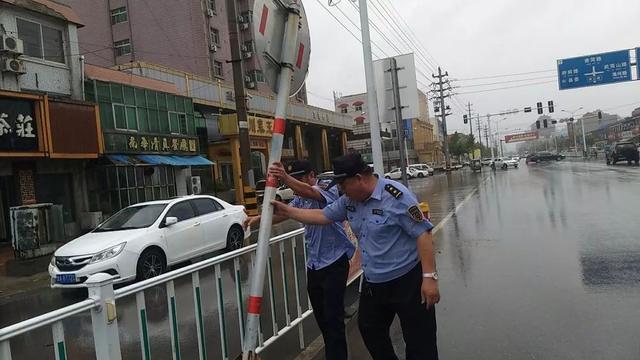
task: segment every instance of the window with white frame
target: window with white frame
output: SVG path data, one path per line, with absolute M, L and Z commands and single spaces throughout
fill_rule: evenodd
M 111 19 L 111 24 L 113 25 L 124 22 L 128 21 L 128 17 L 127 8 L 125 7 L 120 7 L 110 11 Z
M 31 57 L 65 64 L 64 48 L 63 45 L 63 34 L 61 30 L 46 26 L 39 23 L 26 20 L 20 18 L 16 18 L 18 37 L 23 40 L 24 48 L 24 54 Z
M 362 112 L 362 105 L 356 105 L 355 107 L 355 111 Z
M 207 0 L 207 5 L 208 9 L 216 13 L 216 5 L 215 0 Z
M 116 129 L 125 130 L 138 131 L 139 128 L 137 114 L 137 108 L 134 106 L 113 103 L 113 110 L 114 124 Z
M 130 39 L 125 39 L 118 41 L 114 42 L 114 48 L 116 56 L 121 56 L 131 54 L 132 50 L 131 49 Z
M 219 61 L 215 61 L 214 59 L 213 64 L 213 70 L 214 76 L 219 77 L 223 77 L 223 66 L 221 62 Z
M 182 113 L 177 112 L 169 111 L 169 127 L 170 133 L 175 134 L 180 134 L 187 135 L 186 114 Z
M 220 44 L 220 39 L 219 30 L 215 28 L 210 28 L 210 40 L 212 45 L 216 45 L 219 46 Z

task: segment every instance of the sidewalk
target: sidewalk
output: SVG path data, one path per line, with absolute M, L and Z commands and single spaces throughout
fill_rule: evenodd
M 34 259 L 17 261 L 14 257 L 13 250 L 10 245 L 2 245 L 0 248 L 0 304 L 4 303 L 10 298 L 16 295 L 49 286 L 49 276 L 46 270 L 50 260 L 49 256 L 40 257 Z

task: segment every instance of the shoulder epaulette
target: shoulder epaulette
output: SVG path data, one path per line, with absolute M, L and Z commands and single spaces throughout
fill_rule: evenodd
M 402 196 L 403 192 L 401 191 L 391 184 L 388 184 L 383 188 L 395 198 L 397 199 Z

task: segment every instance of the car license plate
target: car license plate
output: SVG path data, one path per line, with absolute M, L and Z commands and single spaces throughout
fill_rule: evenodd
M 63 284 L 75 284 L 76 282 L 76 275 L 74 274 L 57 274 L 56 277 L 56 283 Z

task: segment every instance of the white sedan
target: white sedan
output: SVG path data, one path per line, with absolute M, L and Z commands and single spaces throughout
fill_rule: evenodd
M 401 170 L 399 167 L 393 169 L 389 172 L 385 174 L 385 178 L 389 179 L 398 180 L 402 178 Z M 408 166 L 406 172 L 408 178 L 412 178 L 417 176 L 417 172 L 416 170 L 409 167 Z
M 94 230 L 69 242 L 56 250 L 48 268 L 52 287 L 61 287 L 83 283 L 91 275 L 98 273 L 107 273 L 114 276 L 115 283 L 146 279 L 162 274 L 170 266 L 221 249 L 233 250 L 242 247 L 245 239 L 249 237 L 251 231 L 243 229 L 242 224 L 247 217 L 243 206 L 233 205 L 209 195 L 181 197 L 174 199 L 139 203 L 123 209 L 102 223 Z

